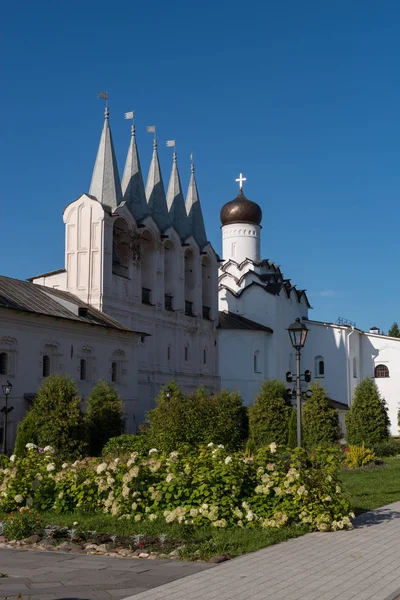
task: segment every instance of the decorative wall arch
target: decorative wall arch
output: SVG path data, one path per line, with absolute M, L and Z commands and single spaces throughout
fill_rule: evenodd
M 0 375 L 6 375 L 9 377 L 15 377 L 17 368 L 18 345 L 16 339 L 12 337 L 6 336 L 0 338 Z
M 156 256 L 157 248 L 154 233 L 150 228 L 146 228 L 140 235 L 140 265 L 141 277 L 142 299 L 142 303 L 147 304 L 153 304 L 154 302 L 155 273 L 156 269 Z
M 113 274 L 129 278 L 129 268 L 132 257 L 131 231 L 127 222 L 124 218 L 118 217 L 113 224 L 113 245 L 112 268 Z

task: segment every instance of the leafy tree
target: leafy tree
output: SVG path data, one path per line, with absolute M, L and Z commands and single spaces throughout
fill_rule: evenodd
M 275 442 L 282 445 L 286 445 L 288 440 L 288 426 L 291 413 L 291 409 L 287 399 L 287 393 L 285 385 L 281 382 L 277 380 L 268 380 L 263 383 L 254 403 L 249 409 L 249 420 L 250 436 L 254 441 L 255 447 L 260 447 Z
M 124 430 L 124 422 L 123 417 L 124 413 L 122 400 L 115 388 L 103 380 L 100 380 L 93 389 L 88 399 L 85 417 L 89 447 L 89 454 L 92 456 L 99 456 L 103 448 L 110 438 L 120 436 Z
M 292 449 L 297 447 L 297 411 L 294 407 L 291 411 L 288 426 L 288 437 L 287 446 Z
M 338 411 L 330 407 L 328 401 L 324 388 L 320 386 L 315 382 L 311 388 L 312 392 L 312 396 L 305 402 L 302 413 L 302 432 L 304 447 L 313 448 L 317 446 L 327 444 L 332 445 L 337 443 L 339 438 L 339 422 Z
M 49 445 L 53 447 L 59 457 L 66 459 L 79 456 L 85 450 L 85 434 L 83 422 L 83 417 L 80 407 L 80 400 L 73 380 L 67 376 L 53 375 L 46 378 L 42 384 L 35 398 L 32 408 L 26 415 L 19 428 L 19 440 L 17 436 L 17 445 L 21 449 L 23 436 L 32 435 L 38 445 L 42 447 Z M 30 438 L 29 442 L 35 443 Z
M 198 445 L 212 442 L 223 445 L 232 450 L 239 449 L 248 435 L 247 412 L 238 393 L 224 390 L 212 395 L 203 388 L 187 396 L 183 394 L 175 382 L 171 382 L 162 389 L 157 399 L 157 407 L 148 413 L 148 422 L 149 428 L 146 434 L 152 445 L 159 450 L 170 451 L 186 446 L 195 449 Z M 169 388 L 169 398 L 166 396 Z
M 26 444 L 31 443 L 38 444 L 37 431 L 36 421 L 36 417 L 33 410 L 31 408 L 26 414 L 23 420 L 18 424 L 14 451 L 18 456 L 23 456 L 27 453 Z
M 395 321 L 392 325 L 388 332 L 388 336 L 399 338 L 400 338 L 400 330 L 397 322 Z
M 378 389 L 372 378 L 365 378 L 356 388 L 354 394 L 354 398 L 349 411 L 345 418 L 346 426 L 346 439 L 349 444 L 356 445 L 364 444 L 369 447 L 386 442 L 389 438 L 389 432 L 390 420 L 388 414 L 388 409 L 385 400 L 381 397 Z

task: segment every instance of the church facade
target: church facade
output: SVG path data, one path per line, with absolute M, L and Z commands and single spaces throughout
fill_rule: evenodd
M 400 340 L 381 335 L 377 328 L 365 333 L 353 325 L 316 322 L 309 318 L 310 305 L 306 292 L 293 286 L 276 264 L 260 257 L 262 211 L 258 204 L 247 199 L 242 191 L 243 177 L 239 178 L 240 190 L 237 197 L 223 206 L 221 212 L 223 257 L 219 259 L 206 235 L 193 164 L 187 194 L 183 194 L 175 151 L 168 186 L 165 192 L 155 139 L 146 185 L 143 179 L 133 124 L 123 177 L 119 178 L 107 108 L 89 191 L 70 203 L 63 212 L 65 228 L 65 266 L 57 271 L 34 276 L 26 282 L 0 277 L 0 379 L 14 384 L 9 403 L 15 407 L 10 416 L 9 443 L 15 436 L 16 426 L 28 408 L 43 380 L 51 373 L 67 373 L 73 378 L 82 397 L 87 397 L 96 380 L 103 378 L 114 384 L 124 401 L 127 433 L 137 432 L 162 385 L 174 379 L 186 393 L 203 386 L 212 392 L 220 388 L 239 389 L 246 404 L 251 405 L 264 379 L 277 378 L 284 381 L 286 372 L 295 370 L 295 357 L 286 328 L 299 316 L 310 330 L 302 356 L 302 368 L 312 370 L 312 377 L 324 385 L 333 404 L 339 411 L 342 425 L 356 385 L 367 376 L 373 376 L 389 405 L 393 434 L 397 434 L 397 391 L 400 387 Z M 4 433 L 0 423 L 0 441 Z

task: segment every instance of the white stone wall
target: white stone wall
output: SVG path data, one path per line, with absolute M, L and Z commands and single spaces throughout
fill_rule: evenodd
M 10 449 L 14 440 L 17 424 L 23 417 L 30 404 L 24 397 L 25 394 L 35 394 L 44 380 L 43 373 L 43 358 L 45 354 L 50 356 L 52 373 L 71 375 L 81 396 L 87 398 L 94 384 L 102 378 L 111 383 L 111 362 L 116 359 L 119 364 L 119 373 L 118 382 L 114 384 L 124 402 L 127 432 L 134 432 L 143 416 L 143 409 L 139 402 L 137 374 L 137 336 L 108 328 L 28 313 L 24 313 L 0 308 L 0 352 L 8 352 L 8 375 L 1 375 L 2 383 L 9 379 L 14 386 L 8 403 L 15 408 L 9 415 L 8 441 Z M 85 359 L 87 366 L 87 381 L 80 381 L 80 359 Z
M 182 243 L 178 234 L 172 227 L 162 234 L 151 217 L 147 217 L 139 227 L 125 203 L 118 207 L 118 214 L 114 216 L 105 211 L 100 203 L 85 194 L 65 208 L 64 219 L 66 230 L 65 273 L 63 278 L 36 278 L 33 283 L 61 287 L 108 314 L 131 329 L 146 334 L 138 348 L 138 380 L 139 400 L 138 419 L 143 420 L 147 411 L 154 406 L 154 400 L 162 385 L 173 379 L 186 391 L 191 391 L 202 385 L 212 390 L 219 389 L 217 338 L 218 306 L 217 286 L 218 266 L 216 255 L 209 244 L 200 250 L 193 237 Z M 128 243 L 135 237 L 141 237 L 141 257 L 135 256 L 130 246 L 126 248 L 128 259 L 124 269 L 114 269 L 113 227 L 117 220 L 121 227 L 126 228 Z M 185 315 L 185 300 L 188 293 L 192 302 L 193 316 Z M 142 303 L 142 286 L 150 290 L 150 304 Z M 165 309 L 165 292 L 172 295 L 172 310 Z M 203 306 L 209 307 L 209 318 L 203 318 Z
M 259 260 L 260 256 L 260 231 L 261 227 L 259 225 L 244 223 L 229 224 L 222 227 L 223 257 L 226 260 L 232 259 L 238 263 L 240 263 L 247 258 L 254 261 Z

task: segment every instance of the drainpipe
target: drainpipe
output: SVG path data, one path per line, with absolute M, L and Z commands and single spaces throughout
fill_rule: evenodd
M 350 356 L 350 338 L 351 336 L 354 332 L 354 328 L 352 325 L 352 330 L 347 337 L 347 366 L 348 374 L 347 372 L 348 378 L 347 376 L 348 382 L 348 404 L 350 407 L 352 398 L 351 389 L 351 361 L 352 363 Z

